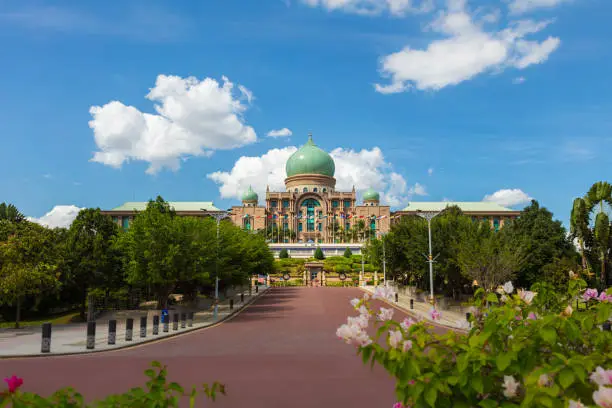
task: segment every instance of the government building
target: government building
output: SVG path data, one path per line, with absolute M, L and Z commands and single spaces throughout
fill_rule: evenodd
M 265 202 L 260 205 L 258 194 L 250 187 L 243 193 L 241 205 L 233 206 L 228 214 L 233 223 L 245 230 L 254 232 L 264 230 L 273 252 L 277 255 L 283 248 L 287 249 L 292 257 L 311 257 L 316 247 L 320 247 L 327 256 L 341 255 L 348 246 L 354 254 L 359 254 L 364 241 L 386 234 L 392 223 L 398 222 L 401 217 L 426 212 L 439 212 L 452 205 L 460 207 L 465 214 L 476 220 L 489 222 L 492 228 L 500 229 L 506 220 L 516 217 L 521 213 L 493 203 L 481 202 L 410 202 L 405 209 L 391 213 L 389 206 L 380 204 L 380 194 L 370 188 L 362 192 L 359 203 L 355 187 L 350 191 L 336 191 L 335 163 L 329 154 L 317 146 L 309 134 L 307 143 L 300 148 L 287 160 L 284 192 L 266 190 Z M 199 217 L 221 212 L 212 202 L 168 202 L 178 215 Z M 130 222 L 136 214 L 146 208 L 147 202 L 128 202 L 119 207 L 104 212 L 125 229 L 129 228 Z

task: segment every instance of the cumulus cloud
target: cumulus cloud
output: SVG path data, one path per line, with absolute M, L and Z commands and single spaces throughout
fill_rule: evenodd
M 370 187 L 381 193 L 381 201 L 385 204 L 395 207 L 402 205 L 413 195 L 425 195 L 425 188 L 419 184 L 409 187 L 401 174 L 392 171 L 392 166 L 386 161 L 380 147 L 356 151 L 351 149 L 337 148 L 329 152 L 335 162 L 335 177 L 337 181 L 336 187 L 337 191 L 350 191 L 354 186 L 358 193 Z M 244 191 L 251 185 L 258 194 L 262 203 L 267 185 L 273 191 L 285 191 L 284 179 L 286 178 L 285 164 L 287 160 L 298 148 L 292 146 L 279 149 L 272 149 L 261 156 L 253 157 L 240 157 L 230 171 L 217 171 L 206 176 L 218 184 L 221 197 L 240 199 Z
M 290 129 L 286 128 L 281 128 L 283 129 L 272 130 L 267 133 L 267 136 L 275 138 L 280 137 L 288 137 L 292 135 L 292 131 Z
M 68 228 L 72 223 L 82 208 L 72 205 L 58 205 L 48 212 L 40 218 L 27 217 L 28 220 L 50 228 Z
M 484 26 L 494 20 L 488 14 L 477 20 L 466 10 L 465 0 L 448 0 L 448 9 L 439 15 L 430 26 L 431 30 L 446 37 L 432 42 L 424 49 L 416 49 L 409 46 L 398 52 L 386 56 L 381 59 L 381 75 L 390 79 L 390 83 L 385 85 L 375 84 L 376 91 L 385 94 L 403 92 L 413 88 L 419 90 L 438 90 L 451 85 L 455 85 L 484 73 L 498 73 L 508 68 L 524 69 L 532 65 L 546 61 L 551 53 L 559 47 L 560 38 L 550 36 L 542 41 L 526 40 L 527 36 L 538 33 L 548 26 L 550 21 L 538 22 L 527 20 L 514 21 L 505 29 L 487 31 Z
M 510 207 L 530 202 L 533 198 L 531 197 L 520 189 L 501 189 L 489 195 L 485 195 L 482 201 L 493 202 L 503 206 Z
M 434 4 L 434 0 L 302 0 L 303 3 L 312 7 L 320 7 L 330 11 L 342 11 L 348 13 L 366 15 L 379 15 L 386 12 L 394 16 L 402 16 L 408 13 L 420 13 L 432 11 Z
M 254 128 L 246 125 L 243 116 L 253 98 L 252 92 L 239 84 L 237 94 L 234 90 L 234 84 L 224 76 L 221 83 L 211 78 L 199 79 L 192 77 L 183 78 L 176 76 L 158 75 L 155 85 L 145 97 L 154 103 L 156 114 L 144 113 L 132 106 L 128 106 L 119 101 L 112 101 L 102 106 L 92 106 L 89 111 L 93 118 L 88 125 L 93 129 L 95 142 L 99 150 L 95 152 L 92 161 L 119 168 L 126 162 L 137 160 L 149 163 L 147 173 L 154 174 L 165 168 L 176 170 L 180 167 L 180 161 L 190 156 L 209 156 L 216 149 L 231 149 L 255 142 L 257 138 Z
M 522 13 L 533 10 L 539 8 L 551 8 L 561 4 L 561 3 L 569 1 L 567 0 L 512 0 L 509 5 L 509 10 L 513 13 Z

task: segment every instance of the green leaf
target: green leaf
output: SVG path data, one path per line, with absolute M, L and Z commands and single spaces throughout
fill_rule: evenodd
M 514 357 L 513 353 L 500 353 L 496 358 L 496 363 L 497 367 L 500 371 L 504 371 L 511 363 Z
M 491 303 L 497 303 L 499 302 L 498 298 L 496 294 L 491 292 L 487 294 L 486 300 Z
M 603 306 L 606 306 L 604 305 L 603 305 L 598 308 L 596 318 L 597 324 L 601 324 L 608 320 L 610 317 L 610 312 L 608 308 Z
M 486 408 L 494 408 L 498 406 L 498 403 L 490 399 L 488 399 L 480 401 L 478 405 L 481 407 Z
M 540 330 L 540 334 L 544 341 L 550 344 L 555 344 L 557 338 L 557 334 L 555 329 L 551 327 L 544 327 Z
M 562 370 L 561 371 L 558 376 L 560 385 L 565 389 L 566 389 L 575 381 L 575 377 L 574 373 L 571 369 L 567 368 L 566 368 Z
M 477 393 L 482 394 L 484 391 L 484 387 L 482 377 L 478 375 L 476 375 L 471 379 L 470 383 L 472 387 Z
M 431 407 L 435 407 L 435 403 L 437 399 L 437 394 L 438 392 L 436 388 L 432 386 L 430 386 L 425 392 L 424 396 L 426 401 Z

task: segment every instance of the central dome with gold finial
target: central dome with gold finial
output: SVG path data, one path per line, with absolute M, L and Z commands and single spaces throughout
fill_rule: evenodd
M 286 164 L 286 169 L 287 177 L 290 177 L 303 174 L 316 174 L 333 177 L 335 172 L 335 164 L 332 158 L 327 152 L 316 146 L 312 139 L 312 134 L 309 134 L 307 143 L 298 149 L 295 153 L 291 155 Z

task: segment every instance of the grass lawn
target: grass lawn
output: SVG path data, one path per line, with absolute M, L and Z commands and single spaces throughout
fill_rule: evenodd
M 53 325 L 62 324 L 77 323 L 82 321 L 79 316 L 79 312 L 73 312 L 75 311 L 64 314 L 52 316 L 45 318 L 39 318 L 35 320 L 25 320 L 20 322 L 20 327 L 41 326 L 43 323 L 48 322 L 52 323 Z M 4 321 L 0 323 L 0 328 L 14 328 L 15 323 L 10 321 Z

